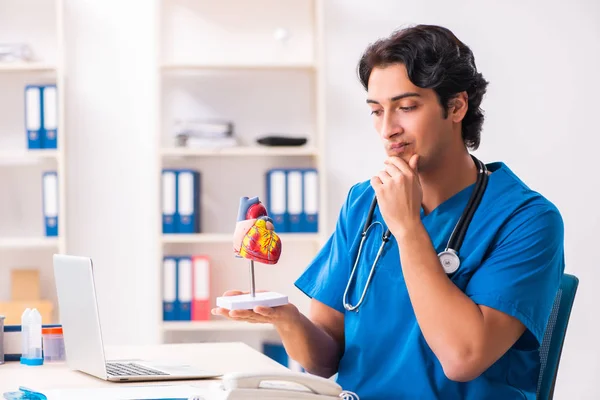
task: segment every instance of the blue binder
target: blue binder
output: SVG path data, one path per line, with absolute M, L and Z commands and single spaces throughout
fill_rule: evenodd
M 162 229 L 164 234 L 170 234 L 177 233 L 177 222 L 178 218 L 177 211 L 177 170 L 169 169 L 162 170 L 162 183 L 161 187 L 162 193 Z
M 58 98 L 56 85 L 47 85 L 42 87 L 41 86 L 42 94 L 42 139 L 42 147 L 46 149 L 57 149 L 58 115 Z
M 168 256 L 163 258 L 163 321 L 174 321 L 178 319 L 177 288 L 178 284 L 177 269 L 177 258 Z
M 189 321 L 191 320 L 192 292 L 192 261 L 191 257 L 186 256 L 184 257 L 179 257 L 177 265 L 177 290 L 178 320 Z
M 268 214 L 272 218 L 274 226 L 276 232 L 281 233 L 289 232 L 287 208 L 287 174 L 285 169 L 272 169 L 267 171 L 266 176 L 266 206 Z
M 177 211 L 178 219 L 177 223 L 178 233 L 182 233 L 187 234 L 200 232 L 200 206 L 199 208 L 201 179 L 199 172 L 191 169 L 178 170 L 177 181 Z
M 263 342 L 263 353 L 267 356 L 285 367 L 289 367 L 289 357 L 283 345 L 279 343 L 275 343 Z
M 303 172 L 303 208 L 301 220 L 301 232 L 317 233 L 319 230 L 319 177 L 316 169 L 305 169 Z
M 42 138 L 43 134 L 42 129 L 42 94 L 41 87 L 37 85 L 27 85 L 25 88 L 25 99 L 24 103 L 25 111 L 25 124 L 27 144 L 28 149 L 42 149 Z
M 43 173 L 42 178 L 43 215 L 44 216 L 45 234 L 46 236 L 53 237 L 58 236 L 59 211 L 58 184 L 57 172 L 53 171 Z
M 285 172 L 287 172 L 287 186 L 286 184 L 288 227 L 288 231 L 296 233 L 303 231 L 302 219 L 303 209 L 303 169 L 290 169 Z

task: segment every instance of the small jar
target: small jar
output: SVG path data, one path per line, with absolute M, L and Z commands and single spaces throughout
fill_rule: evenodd
M 63 331 L 62 327 L 53 327 L 49 328 L 43 328 L 42 331 L 43 351 L 44 357 L 44 362 L 63 361 L 65 360 L 65 351 L 64 346 Z

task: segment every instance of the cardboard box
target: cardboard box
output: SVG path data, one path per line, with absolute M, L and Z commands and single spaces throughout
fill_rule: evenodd
M 16 301 L 38 301 L 41 299 L 40 288 L 40 275 L 38 270 L 32 269 L 13 269 L 11 272 L 11 300 Z
M 45 300 L 40 300 L 36 301 L 18 301 L 0 302 L 0 315 L 4 315 L 6 317 L 5 321 L 5 325 L 21 325 L 21 316 L 26 308 L 37 308 L 41 315 L 42 319 L 42 324 L 51 324 L 55 322 L 52 319 L 53 306 L 52 302 Z

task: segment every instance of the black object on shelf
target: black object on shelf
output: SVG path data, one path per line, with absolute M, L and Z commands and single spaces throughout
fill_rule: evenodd
M 268 136 L 257 139 L 257 143 L 267 146 L 301 146 L 307 143 L 307 138 L 297 138 L 282 136 L 278 136 L 272 135 L 274 136 Z

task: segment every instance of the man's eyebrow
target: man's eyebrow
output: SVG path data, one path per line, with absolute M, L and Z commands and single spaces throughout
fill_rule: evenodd
M 395 97 L 390 98 L 390 101 L 393 102 L 409 97 L 420 97 L 421 95 L 415 92 L 407 92 L 402 94 L 394 96 Z M 367 103 L 377 104 L 381 104 L 375 100 L 369 99 L 366 100 Z

